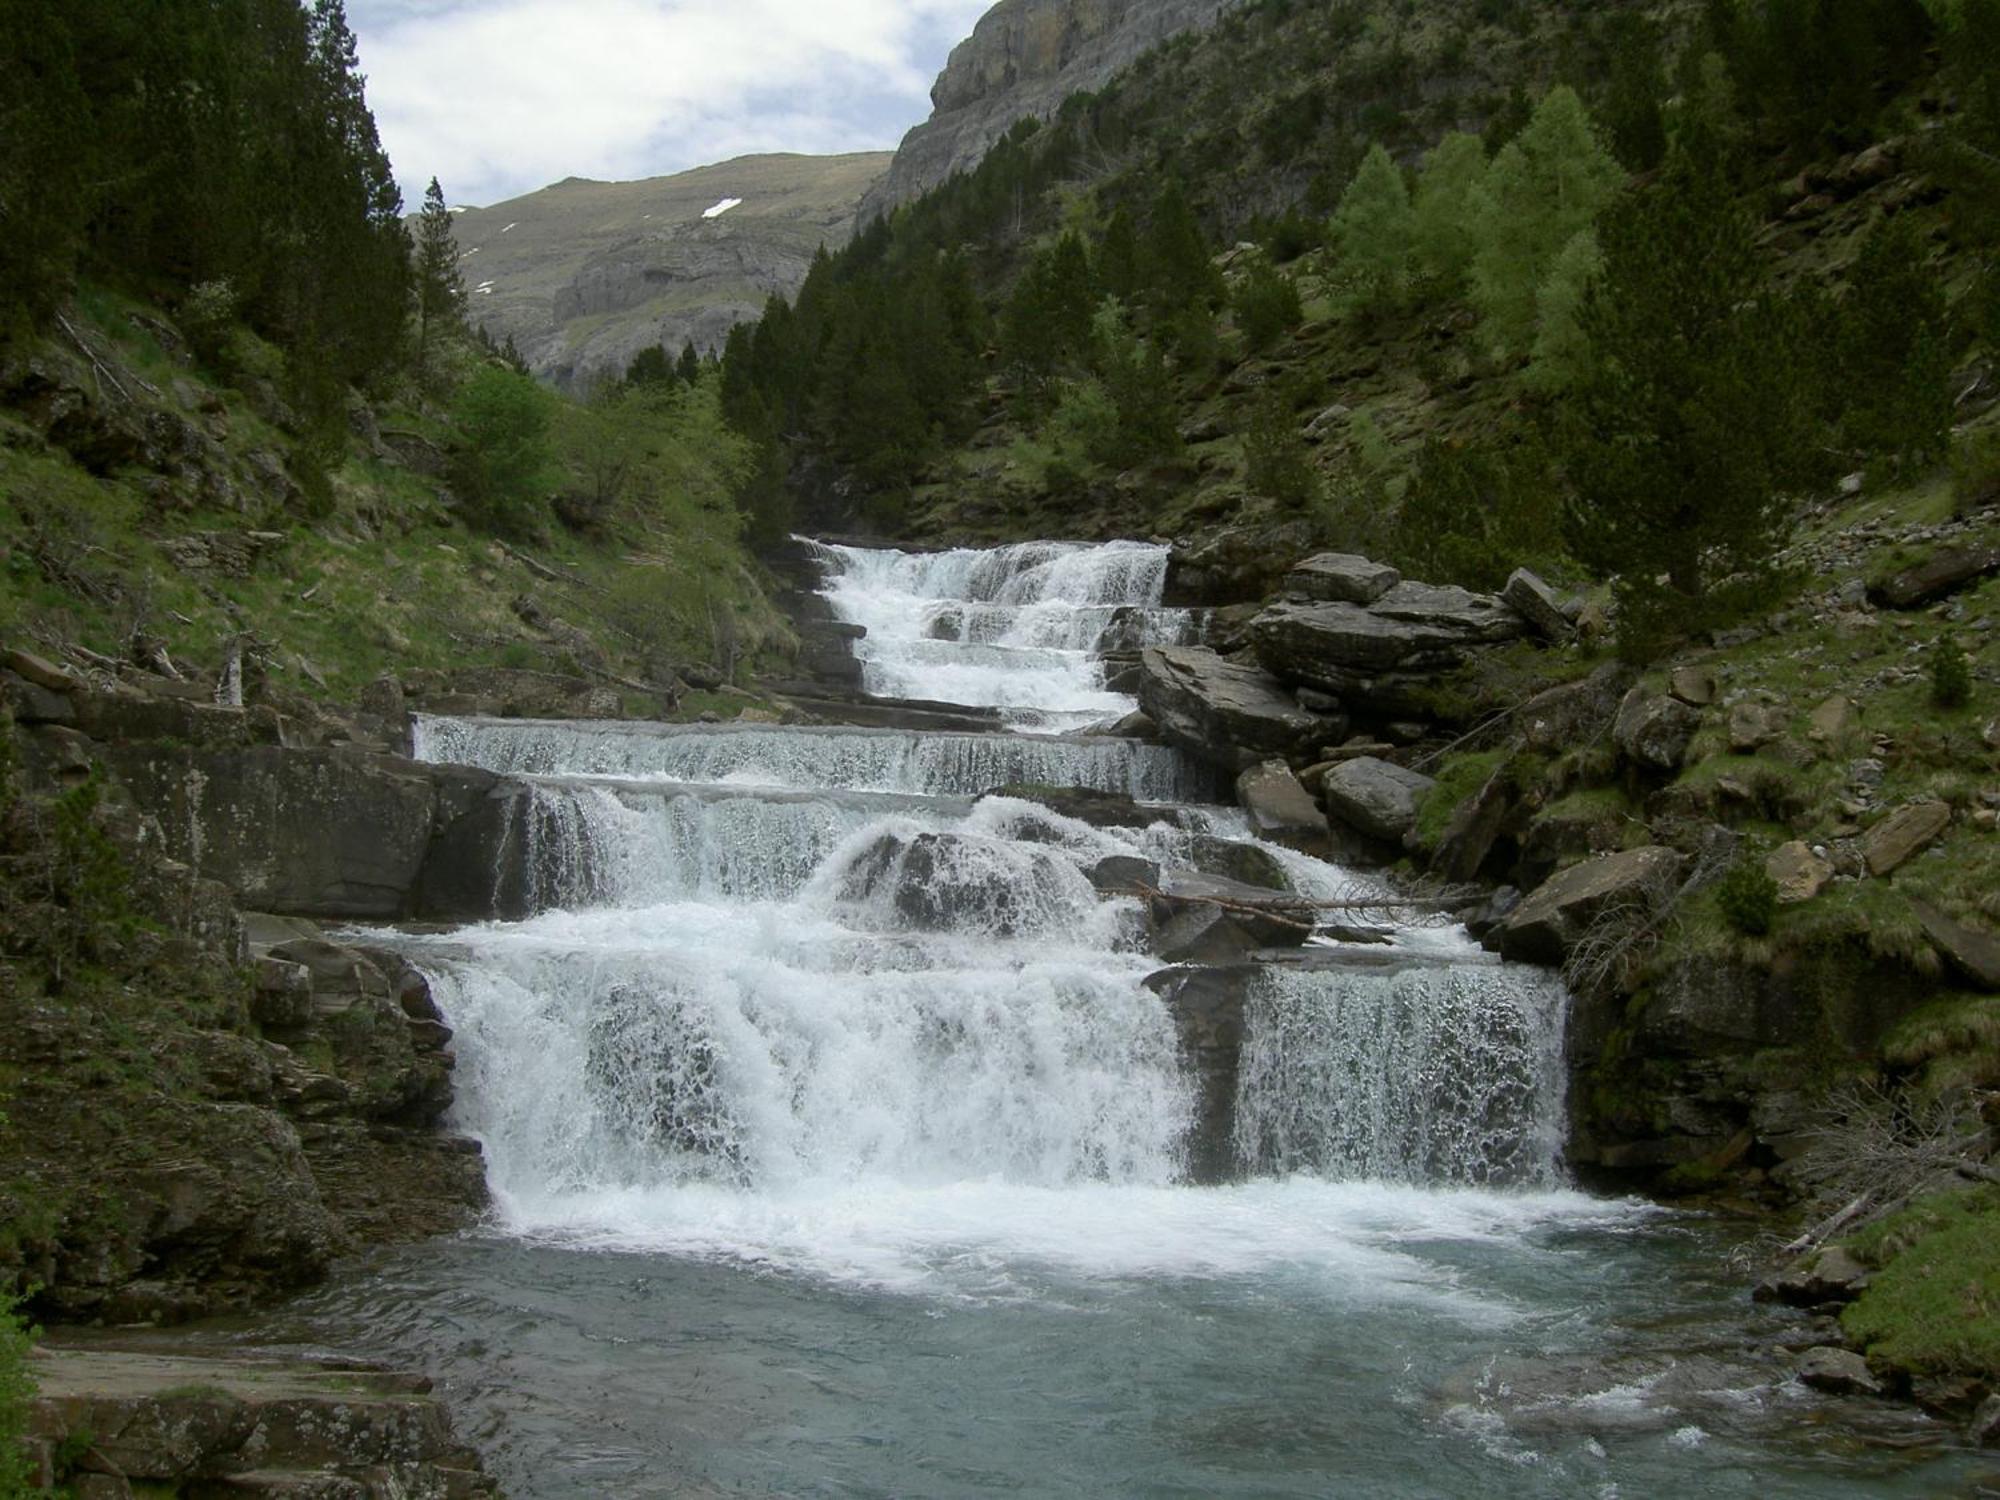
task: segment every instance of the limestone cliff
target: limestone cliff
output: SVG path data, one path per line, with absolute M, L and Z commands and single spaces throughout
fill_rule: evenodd
M 932 90 L 933 116 L 907 133 L 887 173 L 861 200 L 860 225 L 938 186 L 955 172 L 971 169 L 1012 125 L 1024 117 L 1049 118 L 1070 94 L 1099 88 L 1150 48 L 1179 33 L 1208 27 L 1237 0 L 1001 0 L 977 24 L 972 35 L 955 48 Z
M 620 184 L 572 178 L 495 206 L 463 210 L 455 220 L 472 320 L 500 342 L 511 337 L 536 374 L 566 388 L 624 367 L 639 350 L 657 343 L 676 353 L 690 338 L 702 350 L 718 348 L 733 324 L 755 317 L 769 295 L 796 293 L 819 245 L 835 250 L 849 238 L 860 196 L 889 166 L 886 152 L 827 157 L 772 155 L 747 157 L 670 176 Z

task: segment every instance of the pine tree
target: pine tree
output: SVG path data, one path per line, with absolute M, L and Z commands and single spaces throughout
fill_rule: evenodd
M 690 338 L 685 342 L 676 365 L 676 374 L 683 384 L 690 386 L 696 385 L 700 377 L 702 366 L 701 358 Z
M 1592 222 L 1626 176 L 1603 143 L 1575 91 L 1562 85 L 1552 90 L 1537 107 L 1526 128 L 1494 159 L 1482 189 L 1481 234 L 1472 269 L 1474 301 L 1486 319 L 1482 331 L 1489 344 L 1504 355 L 1525 352 L 1534 337 L 1537 295 L 1563 249 Z
M 1664 102 L 1668 94 L 1658 25 L 1650 17 L 1634 12 L 1619 12 L 1609 19 L 1609 80 L 1604 109 L 1606 131 L 1618 160 L 1634 173 L 1650 171 L 1663 161 L 1667 145 Z
M 1561 407 L 1561 448 L 1572 492 L 1564 526 L 1575 557 L 1615 581 L 1622 652 L 1643 659 L 1685 631 L 1720 623 L 1754 600 L 1768 577 L 1784 514 L 1779 494 L 1802 442 L 1791 392 L 1790 344 L 1770 297 L 1751 219 L 1740 209 L 1716 160 L 1676 146 L 1658 182 L 1619 198 L 1598 225 L 1604 272 L 1582 313 L 1581 327 L 1599 354 Z
M 1411 208 L 1411 248 L 1416 274 L 1445 297 L 1459 296 L 1467 284 L 1477 244 L 1475 216 L 1488 166 L 1484 144 L 1477 136 L 1455 132 L 1447 135 L 1429 154 L 1419 177 Z
M 1145 261 L 1154 308 L 1164 318 L 1191 307 L 1212 308 L 1222 299 L 1224 286 L 1191 207 L 1177 179 L 1169 178 L 1155 205 L 1147 241 Z
M 1111 216 L 1097 254 L 1095 269 L 1097 283 L 1105 293 L 1127 304 L 1131 303 L 1142 285 L 1143 274 L 1140 248 L 1136 228 L 1130 213 L 1122 204 Z
M 418 225 L 416 270 L 420 360 L 428 365 L 437 342 L 463 325 L 465 294 L 459 271 L 459 254 L 451 217 L 439 181 L 433 176 L 426 191 Z
M 1848 295 L 1838 308 L 1835 367 L 1841 374 L 1844 434 L 1858 447 L 1918 463 L 1941 456 L 1948 441 L 1953 412 L 1949 318 L 1945 290 L 1931 263 L 1927 247 L 1909 215 L 1895 215 L 1877 223 L 1864 241 L 1851 274 Z
M 1410 198 L 1401 170 L 1379 143 L 1371 147 L 1342 197 L 1331 224 L 1330 238 L 1343 272 L 1365 306 L 1378 307 L 1395 302 L 1406 284 L 1412 248 L 1414 225 Z
M 1580 230 L 1558 256 L 1537 296 L 1537 329 L 1527 374 L 1530 385 L 1548 395 L 1567 389 L 1586 373 L 1592 349 L 1581 318 L 1588 291 L 1602 269 L 1602 257 L 1594 231 Z

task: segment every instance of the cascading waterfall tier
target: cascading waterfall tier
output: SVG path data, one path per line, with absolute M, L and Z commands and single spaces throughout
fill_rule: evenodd
M 1479 1186 L 1550 1187 L 1558 1183 L 1563 1124 L 1565 991 L 1552 975 L 1467 957 L 1380 972 L 1272 969 L 1259 977 L 1247 1007 L 1235 1119 L 1237 1159 L 1245 1173 L 1307 1173 L 1329 1177 Z
M 988 550 L 963 549 L 925 554 L 814 544 L 827 576 L 824 593 L 836 617 L 867 632 L 855 645 L 866 691 L 874 695 L 1000 708 L 1016 729 L 1051 730 L 1114 722 L 1137 707 L 1132 696 L 1110 689 L 1102 665 L 1103 652 L 1185 642 L 1198 630 L 1194 613 L 1161 606 L 1169 554 L 1164 546 L 1135 542 L 1088 544 L 1036 542 Z
M 1191 1063 L 1185 1017 L 1147 981 L 1158 971 L 1137 897 L 1100 894 L 1090 875 L 1113 854 L 1182 866 L 1220 838 L 1256 842 L 1235 810 L 1193 805 L 1214 791 L 1210 773 L 1172 748 L 1112 736 L 917 732 L 844 728 L 419 719 L 414 753 L 513 777 L 510 846 L 526 864 L 526 920 L 398 941 L 429 971 L 459 1042 L 459 1121 L 485 1141 L 493 1187 L 519 1227 L 582 1229 L 712 1218 L 723 1193 L 732 1224 L 806 1195 L 926 1192 L 974 1182 L 1047 1193 L 1089 1184 L 1162 1192 L 1185 1180 L 1209 1084 Z M 1317 963 L 1263 973 L 1242 997 L 1233 1158 L 1242 1174 L 1531 1188 L 1555 1184 L 1561 1126 L 1561 991 L 1550 978 L 1493 963 L 1448 933 L 1401 931 L 1388 968 L 1358 973 Z M 1166 554 L 1159 547 L 1040 545 L 928 556 L 828 547 L 828 600 L 870 631 L 884 687 L 949 699 L 932 667 L 989 675 L 971 698 L 1057 716 L 1113 711 L 1097 666 L 1102 650 L 1191 630 L 1188 616 L 1158 608 Z M 1138 799 L 1143 828 L 1098 828 L 992 789 L 1022 783 L 1095 789 Z M 1371 889 L 1346 872 L 1290 850 L 1260 844 L 1262 863 L 1307 897 Z
M 413 753 L 418 759 L 470 765 L 508 775 L 612 777 L 778 789 L 840 789 L 931 796 L 966 796 L 1011 784 L 1052 785 L 1115 792 L 1148 802 L 1198 801 L 1213 792 L 1212 774 L 1169 747 L 1116 738 L 1059 738 L 977 733 L 930 733 L 839 727 L 790 728 L 462 719 L 419 716 L 414 721 Z

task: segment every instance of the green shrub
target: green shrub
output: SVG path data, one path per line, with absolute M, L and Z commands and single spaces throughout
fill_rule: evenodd
M 23 1496 L 33 1493 L 24 1438 L 29 1400 L 33 1394 L 33 1382 L 25 1365 L 36 1332 L 16 1314 L 12 1297 L 0 1296 L 0 1496 Z
M 1232 308 L 1250 351 L 1263 353 L 1302 321 L 1304 309 L 1294 280 L 1260 258 L 1239 284 L 1232 297 Z
M 1716 887 L 1718 905 L 1725 919 L 1736 932 L 1751 936 L 1760 936 L 1768 933 L 1775 919 L 1778 900 L 1778 885 L 1764 868 L 1761 860 L 1746 856 L 1735 864 Z
M 1931 650 L 1931 696 L 1934 707 L 1947 710 L 1964 707 L 1970 698 L 1972 682 L 1968 661 L 1953 632 L 1948 630 L 1940 635 Z
M 529 539 L 539 534 L 549 513 L 548 500 L 559 479 L 550 428 L 553 399 L 533 381 L 498 364 L 483 365 L 459 392 L 453 414 L 464 440 L 453 462 L 453 482 L 468 519 L 480 528 L 511 539 Z
M 1956 439 L 1952 447 L 1951 462 L 1955 509 L 1962 515 L 1984 506 L 2000 501 L 2000 427 L 1990 427 L 1967 432 Z
M 1254 407 L 1244 437 L 1246 467 L 1245 478 L 1250 489 L 1288 506 L 1309 506 L 1320 494 L 1319 476 L 1310 461 L 1297 421 L 1287 405 L 1275 396 L 1266 393 Z

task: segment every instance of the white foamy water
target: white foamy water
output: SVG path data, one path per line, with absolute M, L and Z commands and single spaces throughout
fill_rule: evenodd
M 1101 652 L 1181 642 L 1196 630 L 1191 612 L 1161 607 L 1169 549 L 1152 544 L 1125 541 L 1098 545 L 1038 542 L 987 550 L 962 549 L 925 555 L 815 544 L 828 574 L 824 593 L 839 619 L 867 630 L 855 646 L 869 694 L 1000 708 L 1016 728 L 1042 731 L 1113 723 L 1136 708 L 1136 699 L 1107 687 Z
M 791 1266 L 888 1285 L 1006 1283 L 1012 1259 L 1110 1275 L 1233 1275 L 1317 1264 L 1328 1276 L 1452 1300 L 1435 1267 L 1404 1266 L 1370 1226 L 1392 1223 L 1393 1239 L 1588 1211 L 1560 1190 L 1562 993 L 1552 980 L 1493 962 L 1456 932 L 1413 920 L 1398 935 L 1391 972 L 1326 963 L 1274 972 L 1246 988 L 1235 1151 L 1245 1182 L 1223 1190 L 1185 1187 L 1201 1083 L 1183 1056 L 1180 1022 L 1145 980 L 1158 969 L 1137 898 L 1099 896 L 1087 874 L 1112 854 L 1184 865 L 1240 842 L 1289 888 L 1315 898 L 1394 895 L 1380 883 L 1251 838 L 1240 812 L 1200 804 L 1214 780 L 1176 750 L 1118 737 L 424 719 L 415 724 L 415 753 L 523 778 L 506 847 L 524 865 L 529 919 L 403 942 L 429 973 L 458 1040 L 458 1123 L 485 1143 L 490 1179 L 507 1225 L 520 1234 Z M 1188 632 L 1188 616 L 1159 607 L 1166 550 L 1128 542 L 1097 547 L 1050 544 L 924 555 L 828 547 L 827 596 L 842 617 L 867 626 L 873 690 L 1018 707 L 1038 725 L 1129 708 L 1101 685 L 1100 651 Z M 1144 799 L 1143 828 L 1103 830 L 990 790 L 1011 782 L 1087 788 Z

